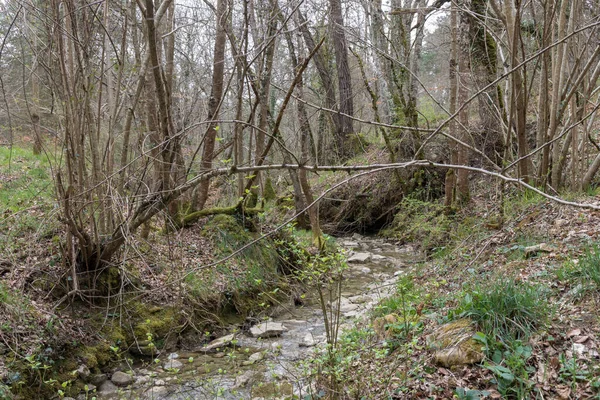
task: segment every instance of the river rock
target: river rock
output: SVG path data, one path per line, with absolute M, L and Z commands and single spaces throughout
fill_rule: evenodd
M 97 393 L 101 395 L 109 395 L 117 392 L 118 388 L 109 380 L 107 380 L 101 384 L 98 389 Z
M 359 247 L 359 243 L 354 241 L 346 241 L 342 242 L 342 244 L 344 247 L 354 249 Z
M 144 375 L 140 375 L 135 378 L 135 385 L 139 387 L 144 385 L 149 382 L 150 382 L 150 376 Z
M 236 376 L 235 382 L 233 388 L 235 389 L 247 386 L 253 381 L 257 372 L 252 370 L 249 370 L 245 372 L 237 377 Z
M 333 303 L 333 308 L 337 311 L 339 307 L 339 310 L 342 314 L 345 313 L 356 310 L 359 306 L 357 304 L 353 304 L 349 299 L 343 296 L 341 296 L 337 302 Z
M 172 359 L 173 360 L 169 360 L 164 364 L 164 368 L 167 369 L 180 369 L 183 365 L 180 361 Z
M 83 364 L 78 367 L 76 372 L 81 379 L 86 380 L 88 379 L 90 375 L 90 371 L 89 368 L 85 365 Z
M 250 356 L 248 360 L 242 362 L 242 365 L 245 366 L 251 365 L 263 359 L 264 358 L 264 354 L 261 352 L 257 352 L 250 355 Z
M 370 253 L 362 252 L 358 252 L 349 257 L 347 261 L 349 263 L 362 263 L 366 262 L 371 259 L 371 255 Z
M 361 304 L 366 303 L 372 300 L 372 298 L 366 295 L 358 295 L 347 298 L 349 301 L 354 304 Z
M 169 388 L 165 386 L 153 386 L 155 387 L 150 387 L 145 393 L 145 399 L 152 400 L 162 399 L 169 394 Z
M 312 334 L 311 333 L 307 333 L 303 338 L 301 342 L 299 343 L 299 347 L 310 347 L 315 346 L 316 343 Z
M 361 273 L 366 275 L 371 273 L 371 269 L 367 267 L 364 267 L 360 268 L 360 270 Z
M 179 358 L 179 354 L 174 352 L 168 355 L 168 359 L 172 360 L 173 359 L 177 359 Z
M 250 328 L 250 333 L 252 337 L 259 338 L 267 338 L 281 335 L 283 333 L 289 330 L 281 323 L 269 321 L 254 326 Z
M 206 345 L 196 350 L 197 351 L 204 352 L 208 352 L 216 350 L 216 349 L 229 346 L 233 340 L 234 340 L 235 336 L 234 334 L 230 334 L 216 339 L 212 341 Z
M 111 379 L 112 383 L 118 386 L 124 387 L 132 383 L 134 379 L 133 376 L 128 374 L 121 371 L 117 371 L 112 375 Z

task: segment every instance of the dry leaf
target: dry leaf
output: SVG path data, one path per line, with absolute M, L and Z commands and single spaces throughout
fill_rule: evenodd
M 576 343 L 580 344 L 586 342 L 589 338 L 589 336 L 582 336 L 580 337 L 579 337 L 575 339 L 575 343 Z
M 557 393 L 560 399 L 562 399 L 566 400 L 570 398 L 571 390 L 569 386 L 565 385 L 558 385 L 556 388 Z
M 573 329 L 567 333 L 566 337 L 569 338 L 580 335 L 581 334 L 581 330 L 578 328 L 574 328 L 576 329 Z

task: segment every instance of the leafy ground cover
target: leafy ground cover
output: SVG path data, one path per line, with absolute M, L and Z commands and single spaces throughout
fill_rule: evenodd
M 480 399 L 577 399 L 600 398 L 600 357 L 598 351 L 600 336 L 600 320 L 598 315 L 600 254 L 597 242 L 600 229 L 600 212 L 558 206 L 535 195 L 516 193 L 506 198 L 503 225 L 489 223 L 498 211 L 490 208 L 490 202 L 475 198 L 471 208 L 451 217 L 439 212 L 439 206 L 411 200 L 405 206 L 420 216 L 409 220 L 402 216 L 401 230 L 387 232 L 401 239 L 413 234 L 430 256 L 429 261 L 413 267 L 398 281 L 397 294 L 381 303 L 368 321 L 345 333 L 336 350 L 336 363 L 324 365 L 324 356 L 317 356 L 307 368 L 325 389 L 334 376 L 337 388 L 344 388 L 337 398 L 388 399 Z M 440 362 L 430 343 L 431 336 L 452 321 L 467 321 L 475 333 L 469 334 L 483 356 L 481 361 L 449 366 Z M 596 202 L 597 197 L 579 197 L 581 202 Z M 435 240 L 419 240 L 419 235 L 429 236 Z
M 62 262 L 63 231 L 55 205 L 52 166 L 45 155 L 38 156 L 26 149 L 0 147 L 0 338 L 0 399 L 9 397 L 9 390 L 23 398 L 44 398 L 81 393 L 84 389 L 76 371 L 85 365 L 94 375 L 113 362 L 132 364 L 135 357 L 147 357 L 178 342 L 184 345 L 198 345 L 219 335 L 224 324 L 243 321 L 247 317 L 260 319 L 291 298 L 295 289 L 286 276 L 311 255 L 304 250 L 311 237 L 287 229 L 232 256 L 234 251 L 252 242 L 261 234 L 252 221 L 226 215 L 204 218 L 185 229 L 166 235 L 160 228 L 160 217 L 150 229 L 148 237 L 133 236 L 120 254 L 121 263 L 110 268 L 94 280 L 95 291 L 90 291 L 83 276 L 80 282 L 83 286 L 82 296 L 68 296 L 70 285 L 70 267 Z

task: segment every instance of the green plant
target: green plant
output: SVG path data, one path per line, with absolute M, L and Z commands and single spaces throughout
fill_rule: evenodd
M 390 228 L 383 231 L 383 235 L 397 238 L 403 241 L 420 243 L 426 250 L 431 250 L 444 245 L 450 237 L 451 227 L 453 223 L 453 219 L 445 213 L 445 208 L 442 203 L 428 202 L 409 197 L 405 197 L 400 204 L 399 209 Z
M 489 391 L 482 391 L 470 389 L 460 387 L 455 390 L 455 393 L 454 398 L 461 400 L 478 400 L 489 395 Z
M 589 378 L 589 372 L 581 367 L 575 357 L 567 358 L 563 353 L 559 357 L 560 366 L 559 375 L 559 379 L 565 383 L 570 385 L 572 390 L 576 390 L 577 386 L 577 382 L 587 381 Z
M 394 339 L 396 340 L 409 338 L 411 332 L 415 329 L 421 328 L 423 325 L 419 317 L 420 311 L 417 311 L 417 302 L 421 299 L 421 295 L 414 285 L 414 281 L 412 276 L 403 276 L 396 282 L 396 294 L 383 300 L 376 308 L 376 314 L 382 315 L 394 313 L 398 315 L 398 320 L 389 324 L 385 327 L 387 331 L 394 333 Z
M 578 260 L 571 260 L 564 263 L 554 271 L 556 276 L 559 281 L 566 282 L 575 286 L 570 293 L 573 297 L 580 299 L 589 293 L 600 293 L 600 248 L 597 244 L 585 249 L 583 256 Z
M 596 245 L 586 250 L 584 257 L 580 261 L 580 265 L 582 280 L 587 282 L 591 287 L 589 288 L 595 291 L 600 290 L 600 248 Z
M 526 338 L 539 327 L 545 324 L 551 311 L 547 301 L 548 292 L 546 288 L 517 280 L 513 278 L 503 278 L 486 285 L 477 287 L 464 295 L 458 308 L 451 313 L 451 317 L 468 317 L 475 321 L 483 332 L 490 337 L 499 337 L 505 340 Z
M 511 342 L 505 343 L 495 342 L 495 348 L 490 356 L 492 363 L 486 363 L 486 368 L 493 372 L 495 376 L 495 383 L 497 384 L 498 390 L 503 395 L 520 399 L 525 397 L 531 391 L 533 384 L 530 379 L 531 374 L 535 372 L 535 368 L 527 364 L 532 354 L 532 349 L 529 345 L 524 345 L 519 339 Z
M 311 258 L 305 269 L 297 272 L 298 278 L 306 284 L 314 288 L 317 292 L 325 326 L 326 344 L 323 356 L 315 358 L 320 361 L 319 370 L 319 375 L 327 380 L 326 384 L 333 397 L 337 399 L 342 387 L 343 363 L 349 360 L 341 356 L 339 342 L 339 329 L 341 318 L 341 287 L 343 272 L 348 268 L 345 255 L 338 251 L 330 252 L 324 251 Z

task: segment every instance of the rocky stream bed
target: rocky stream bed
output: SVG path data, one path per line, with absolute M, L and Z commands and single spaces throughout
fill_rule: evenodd
M 297 307 L 288 308 L 275 318 L 254 325 L 248 331 L 243 331 L 240 326 L 232 325 L 229 334 L 215 340 L 209 344 L 191 349 L 180 349 L 162 354 L 151 365 L 134 365 L 132 369 L 122 368 L 112 373 L 91 377 L 90 394 L 79 396 L 87 400 L 95 396 L 99 400 L 136 399 L 173 400 L 202 399 L 267 399 L 304 398 L 311 391 L 310 384 L 302 380 L 302 373 L 297 364 L 311 354 L 315 348 L 326 341 L 325 326 L 320 304 L 316 299 Z M 364 237 L 356 234 L 352 237 L 338 238 L 338 243 L 347 250 L 349 267 L 344 274 L 339 302 L 332 307 L 339 307 L 341 318 L 340 332 L 350 327 L 359 320 L 383 298 L 390 296 L 395 289 L 396 281 L 410 263 L 416 260 L 417 256 L 412 246 L 400 246 L 382 239 Z

